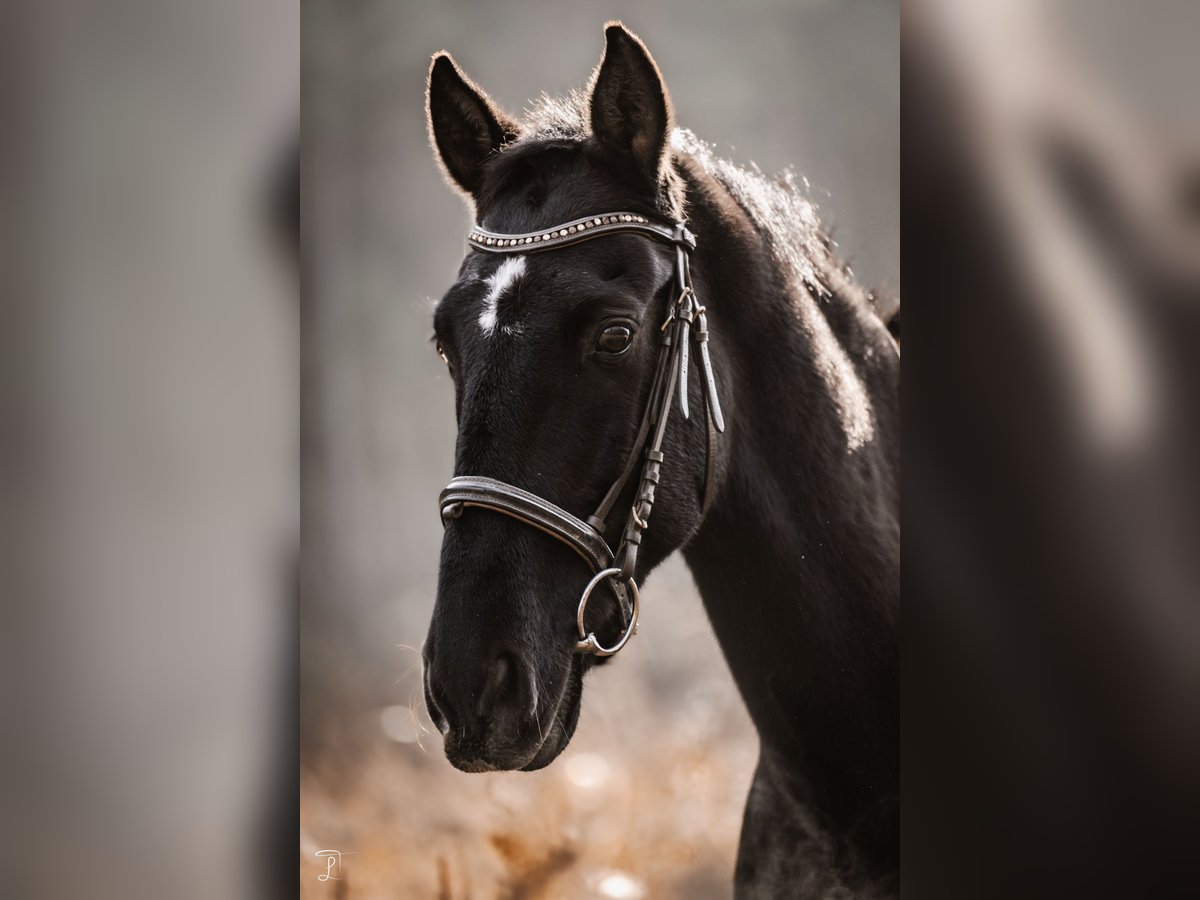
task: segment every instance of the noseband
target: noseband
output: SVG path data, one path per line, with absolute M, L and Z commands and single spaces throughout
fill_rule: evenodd
M 467 237 L 471 249 L 494 254 L 522 254 L 547 251 L 614 234 L 631 233 L 673 245 L 675 254 L 673 303 L 661 328 L 661 349 L 649 396 L 633 446 L 622 472 L 591 516 L 585 522 L 550 501 L 508 483 L 481 476 L 455 476 L 438 497 L 444 525 L 461 516 L 465 508 L 474 506 L 502 513 L 540 530 L 568 545 L 584 559 L 595 574 L 580 598 L 577 614 L 579 638 L 574 651 L 608 657 L 620 650 L 636 630 L 640 600 L 635 575 L 638 550 L 652 510 L 664 460 L 662 445 L 676 387 L 681 414 L 688 420 L 689 341 L 695 339 L 701 356 L 708 439 L 703 509 L 706 513 L 714 498 L 718 432 L 725 431 L 709 352 L 707 318 L 692 286 L 688 259 L 696 240 L 682 222 L 669 225 L 632 213 L 611 213 L 571 221 L 543 231 L 524 234 L 498 234 L 476 227 Z M 604 579 L 611 579 L 625 619 L 622 635 L 612 647 L 603 647 L 583 622 L 590 594 Z M 642 465 L 639 485 L 615 554 L 603 537 L 607 519 L 640 460 Z

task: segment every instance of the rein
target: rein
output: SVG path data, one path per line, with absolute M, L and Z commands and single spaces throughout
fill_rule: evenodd
M 706 514 L 714 498 L 718 433 L 725 430 L 708 345 L 709 334 L 705 307 L 700 304 L 692 284 L 689 261 L 696 239 L 682 222 L 667 224 L 633 213 L 612 213 L 582 218 L 536 232 L 521 234 L 494 233 L 476 226 L 468 235 L 468 246 L 477 251 L 499 254 L 522 254 L 557 249 L 612 234 L 633 233 L 674 246 L 675 254 L 673 293 L 676 297 L 661 328 L 660 352 L 648 400 L 632 448 L 623 470 L 586 522 L 549 501 L 513 485 L 483 476 L 456 476 L 438 497 L 443 524 L 460 517 L 466 507 L 478 507 L 502 513 L 540 530 L 573 548 L 595 573 L 580 598 L 577 614 L 579 638 L 574 651 L 609 657 L 620 650 L 636 630 L 640 597 L 635 577 L 638 550 L 654 504 L 664 458 L 662 447 L 669 415 L 676 395 L 683 419 L 690 419 L 688 404 L 689 345 L 695 340 L 702 363 L 707 432 L 707 457 L 702 511 Z M 604 647 L 583 623 L 588 601 L 597 585 L 610 578 L 624 618 L 622 635 L 612 647 Z M 607 520 L 641 460 L 640 482 L 615 553 L 603 538 Z

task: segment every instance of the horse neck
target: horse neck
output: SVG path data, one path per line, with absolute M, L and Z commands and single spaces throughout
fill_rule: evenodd
M 894 734 L 897 655 L 895 619 L 899 593 L 897 384 L 896 350 L 885 330 L 849 297 L 836 295 L 818 302 L 789 280 L 744 212 L 719 184 L 691 184 L 689 217 L 704 246 L 721 247 L 719 254 L 697 250 L 693 270 L 711 316 L 714 361 L 726 400 L 728 429 L 722 443 L 722 475 L 716 501 L 685 552 L 723 651 L 765 745 L 784 757 L 869 769 L 895 753 L 886 744 Z M 830 364 L 843 366 L 841 378 L 859 381 L 871 434 L 862 438 L 862 410 L 846 411 L 845 383 L 830 380 Z

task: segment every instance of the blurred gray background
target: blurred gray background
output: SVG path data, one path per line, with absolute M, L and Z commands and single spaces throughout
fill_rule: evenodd
M 453 470 L 453 386 L 429 343 L 432 305 L 454 278 L 470 222 L 465 204 L 443 182 L 429 149 L 424 120 L 424 83 L 431 53 L 445 48 L 503 108 L 514 114 L 541 91 L 556 93 L 583 84 L 600 57 L 604 20 L 619 17 L 645 41 L 664 73 L 678 120 L 735 162 L 756 162 L 767 174 L 790 165 L 812 185 L 810 193 L 860 279 L 870 285 L 899 292 L 899 5 L 871 0 L 566 4 L 530 2 L 429 4 L 308 0 L 303 7 L 304 298 L 302 640 L 303 829 L 312 846 L 357 847 L 358 889 L 368 895 L 364 844 L 384 831 L 420 825 L 423 874 L 380 877 L 393 891 L 400 876 L 413 897 L 429 892 L 488 891 L 496 854 L 508 868 L 508 882 L 525 883 L 494 836 L 515 821 L 511 804 L 485 802 L 493 787 L 542 797 L 539 815 L 526 807 L 522 823 L 543 814 L 553 842 L 570 830 L 571 816 L 555 810 L 549 785 L 569 771 L 569 758 L 536 775 L 465 776 L 449 769 L 421 709 L 417 655 L 433 607 L 441 533 L 434 498 Z M 615 779 L 639 734 L 659 742 L 658 754 L 678 759 L 680 746 L 704 749 L 709 780 L 722 786 L 709 809 L 691 811 L 692 820 L 711 825 L 712 850 L 683 887 L 636 868 L 646 860 L 628 859 L 625 867 L 652 896 L 727 894 L 740 811 L 754 759 L 754 738 L 712 639 L 686 569 L 675 559 L 650 580 L 643 630 L 628 653 L 589 681 L 575 754 L 599 753 Z M 651 851 L 688 824 L 645 816 L 641 824 Z M 492 821 L 478 836 L 479 852 L 464 850 L 480 820 Z M 441 834 L 456 835 L 445 856 L 432 849 Z M 610 744 L 614 729 L 628 737 L 625 747 Z M 468 805 L 457 818 L 450 795 Z M 581 882 L 565 893 L 583 897 Z

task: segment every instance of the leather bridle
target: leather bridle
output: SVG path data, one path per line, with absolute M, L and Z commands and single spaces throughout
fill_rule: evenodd
M 522 234 L 497 234 L 476 226 L 467 237 L 471 249 L 498 254 L 522 254 L 552 250 L 611 234 L 630 233 L 673 245 L 675 253 L 673 302 L 661 327 L 661 348 L 645 411 L 624 469 L 594 512 L 584 521 L 544 498 L 493 478 L 466 475 L 453 478 L 438 498 L 444 525 L 460 516 L 466 507 L 479 507 L 508 515 L 567 544 L 584 559 L 595 574 L 581 595 L 577 613 L 579 637 L 575 651 L 609 657 L 621 649 L 636 629 L 640 601 L 635 576 L 638 550 L 652 510 L 664 460 L 662 445 L 676 387 L 681 414 L 689 419 L 688 398 L 689 343 L 694 338 L 701 356 L 708 440 L 703 507 L 705 514 L 713 501 L 717 460 L 717 434 L 725 429 L 708 348 L 709 333 L 705 307 L 700 304 L 692 284 L 688 260 L 696 239 L 681 221 L 671 225 L 634 213 L 611 213 L 579 219 L 537 232 Z M 623 615 L 623 633 L 614 645 L 605 648 L 584 625 L 587 603 L 597 584 L 611 578 Z M 641 459 L 640 481 L 615 554 L 604 539 L 607 519 Z

